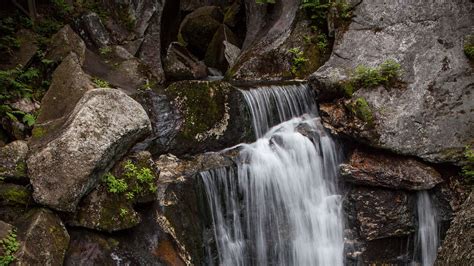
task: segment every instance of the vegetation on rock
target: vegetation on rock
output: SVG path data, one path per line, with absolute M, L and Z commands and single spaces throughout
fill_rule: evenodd
M 20 244 L 17 239 L 16 230 L 10 230 L 8 234 L 4 239 L 0 240 L 0 244 L 3 250 L 3 255 L 0 256 L 0 266 L 7 266 L 14 262 L 16 258 L 15 257 L 15 252 L 19 249 L 20 245 Z
M 346 81 L 342 84 L 342 88 L 347 96 L 351 96 L 354 92 L 360 88 L 370 88 L 375 87 L 380 85 L 389 86 L 399 78 L 402 73 L 400 64 L 396 61 L 392 59 L 388 59 L 381 64 L 377 67 L 369 67 L 362 65 L 357 66 L 352 74 L 350 79 Z
M 473 184 L 474 184 L 474 150 L 471 146 L 467 146 L 465 149 L 464 155 L 467 163 L 462 169 L 462 173 L 465 178 L 467 179 L 468 183 Z
M 304 53 L 298 48 L 293 48 L 288 51 L 288 52 L 292 54 L 291 66 L 290 71 L 293 75 L 296 75 L 297 73 L 308 60 L 308 59 L 304 57 Z
M 470 35 L 468 36 L 467 36 L 463 49 L 465 54 L 470 60 L 474 60 L 474 35 Z

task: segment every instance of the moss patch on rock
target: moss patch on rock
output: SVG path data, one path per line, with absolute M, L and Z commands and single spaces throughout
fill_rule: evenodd
M 179 137 L 185 140 L 194 141 L 202 141 L 210 137 L 219 138 L 225 132 L 229 117 L 228 95 L 231 90 L 231 85 L 223 82 L 195 81 L 184 81 L 171 84 L 166 90 L 167 93 L 175 106 L 180 112 L 184 119 L 183 125 L 181 127 Z
M 3 183 L 0 182 L 0 205 L 25 205 L 25 206 L 29 204 L 31 200 L 31 191 L 26 188 L 26 187 L 18 185 L 13 184 Z
M 353 115 L 354 115 L 361 120 L 365 122 L 369 125 L 372 126 L 374 123 L 374 116 L 372 110 L 368 104 L 365 98 L 361 97 L 359 97 L 350 103 L 348 106 Z

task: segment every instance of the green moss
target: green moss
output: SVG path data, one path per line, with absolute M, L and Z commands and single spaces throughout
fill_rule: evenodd
M 39 126 L 35 126 L 32 131 L 32 137 L 36 139 L 39 139 L 46 135 L 47 131 L 45 127 Z
M 356 117 L 370 125 L 373 125 L 374 119 L 372 111 L 365 98 L 359 97 L 352 104 L 352 108 L 351 108 L 353 113 Z
M 16 176 L 26 176 L 27 174 L 27 166 L 26 162 L 22 161 L 20 162 L 16 165 L 15 172 L 16 170 Z
M 230 86 L 224 83 L 203 81 L 197 82 L 185 82 L 172 83 L 166 90 L 177 107 L 181 112 L 184 119 L 184 123 L 181 129 L 181 136 L 187 139 L 195 139 L 198 134 L 204 133 L 214 127 L 216 123 L 222 120 L 227 111 L 226 108 L 227 97 L 230 90 Z
M 26 188 L 18 185 L 8 184 L 0 184 L 0 201 L 8 205 L 26 205 L 30 202 L 31 192 Z

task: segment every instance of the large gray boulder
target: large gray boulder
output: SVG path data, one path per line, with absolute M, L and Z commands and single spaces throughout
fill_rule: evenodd
M 75 33 L 68 24 L 61 29 L 51 38 L 51 42 L 48 47 L 48 51 L 46 55 L 46 58 L 57 62 L 61 61 L 67 57 L 70 52 L 74 52 L 77 56 L 81 65 L 84 61 L 85 57 L 85 50 L 86 50 L 84 41 Z
M 151 127 L 147 114 L 139 104 L 119 90 L 107 89 L 94 89 L 86 92 L 67 119 L 66 123 L 52 133 L 50 141 L 41 143 L 37 149 L 33 151 L 28 159 L 28 171 L 34 190 L 33 196 L 36 201 L 57 210 L 71 212 L 75 210 L 80 199 L 95 186 L 100 175 L 110 167 L 116 159 L 121 157 L 135 142 L 149 133 Z
M 473 70 L 463 51 L 463 37 L 473 32 L 474 28 L 473 3 L 469 1 L 439 2 L 422 2 L 412 3 L 408 6 L 398 1 L 382 1 L 368 0 L 362 2 L 354 8 L 352 21 L 343 35 L 339 34 L 329 61 L 310 77 L 310 82 L 319 93 L 321 100 L 330 100 L 340 95 L 338 90 L 340 83 L 350 78 L 351 74 L 358 65 L 374 67 L 389 59 L 394 59 L 400 63 L 403 71 L 401 78 L 402 85 L 397 88 L 388 88 L 381 86 L 374 88 L 360 88 L 351 98 L 365 98 L 373 113 L 375 137 L 366 139 L 370 145 L 392 150 L 398 153 L 417 156 L 432 162 L 456 162 L 460 160 L 464 147 L 473 141 L 474 135 L 472 128 L 474 121 Z

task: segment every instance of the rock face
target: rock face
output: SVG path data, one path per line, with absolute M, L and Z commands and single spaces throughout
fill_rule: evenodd
M 68 247 L 70 238 L 69 235 L 60 219 L 52 212 L 46 209 L 33 209 L 27 213 L 17 222 L 18 232 L 18 239 L 20 243 L 20 249 L 16 252 L 17 265 L 62 265 L 66 251 Z
M 269 8 L 268 5 L 264 5 L 258 4 L 251 0 L 247 0 L 245 3 L 247 26 L 247 32 L 243 46 L 242 52 L 233 67 L 228 71 L 227 75 L 231 78 L 241 80 L 279 80 L 290 79 L 295 76 L 300 77 L 305 77 L 314 71 L 320 66 L 321 52 L 316 45 L 303 39 L 305 37 L 312 36 L 311 28 L 308 21 L 305 21 L 303 12 L 299 12 L 300 8 L 300 1 L 295 0 L 285 1 L 278 1 Z M 302 52 L 304 58 L 308 59 L 298 71 L 292 71 L 297 73 L 292 73 L 291 69 L 293 56 L 289 51 L 294 48 Z
M 0 179 L 15 180 L 19 180 L 23 181 L 27 180 L 27 170 L 26 159 L 28 151 L 28 144 L 24 141 L 14 141 L 5 146 L 0 148 Z
M 415 160 L 397 156 L 384 154 L 376 151 L 366 152 L 359 150 L 355 150 L 350 157 L 348 164 L 342 164 L 340 167 L 341 174 L 345 181 L 361 185 L 377 186 L 395 189 L 420 190 L 427 190 L 432 188 L 443 181 L 440 174 L 433 168 Z
M 205 199 L 202 184 L 200 184 L 199 172 L 220 167 L 227 167 L 233 165 L 232 160 L 223 155 L 215 153 L 205 153 L 186 160 L 182 160 L 170 154 L 162 155 L 156 162 L 161 171 L 159 181 L 158 196 L 159 204 L 163 211 L 161 218 L 162 228 L 172 236 L 180 246 L 181 257 L 188 258 L 195 265 L 202 264 L 204 256 L 204 249 L 203 245 L 204 241 L 211 241 L 211 234 L 203 234 L 206 219 L 203 215 L 203 209 Z
M 179 80 L 202 79 L 207 77 L 207 69 L 206 65 L 201 62 L 187 50 L 187 49 L 176 42 L 172 42 L 168 48 L 166 57 L 164 61 L 164 69 L 168 80 Z
M 456 215 L 447 232 L 447 234 L 437 258 L 436 265 L 472 265 L 474 262 L 474 252 L 472 240 L 474 236 L 474 229 L 472 225 L 474 224 L 474 193 L 471 192 L 470 197 L 462 204 L 460 211 Z
M 53 129 L 61 125 L 65 121 L 85 92 L 94 88 L 93 84 L 90 80 L 90 76 L 83 72 L 80 58 L 74 53 L 70 53 L 55 70 L 52 77 L 51 85 L 42 100 L 40 112 L 37 119 L 35 127 L 33 130 L 33 143 L 38 139 L 49 136 L 48 129 Z
M 193 154 L 201 152 L 223 149 L 252 138 L 253 134 L 251 128 L 250 114 L 249 114 L 242 95 L 238 90 L 226 82 L 192 81 L 181 81 L 172 84 L 166 88 L 164 94 L 147 93 L 140 99 L 151 118 L 154 132 L 152 137 L 147 141 L 153 154 L 161 154 L 169 152 L 178 155 L 187 153 Z
M 199 57 L 204 57 L 208 46 L 217 30 L 220 26 L 224 18 L 224 16 L 219 8 L 215 6 L 205 6 L 197 9 L 185 17 L 180 27 L 178 39 L 185 44 L 191 52 Z
M 88 12 L 82 16 L 76 23 L 82 38 L 87 42 L 89 46 L 94 46 L 99 48 L 107 46 L 110 42 L 110 37 L 108 32 L 102 23 L 101 19 L 96 13 L 92 12 Z
M 401 191 L 397 191 L 363 188 L 363 187 L 352 190 L 349 197 L 351 201 L 355 202 L 354 208 L 362 237 L 367 240 L 371 240 L 388 237 L 406 235 L 414 232 L 415 228 L 413 217 L 413 198 L 408 194 Z
M 69 25 L 66 25 L 54 35 L 51 39 L 51 43 L 49 46 L 48 51 L 46 57 L 47 59 L 59 62 L 68 56 L 70 52 L 74 52 L 77 56 L 81 65 L 84 61 L 85 55 L 85 44 L 83 40 L 75 33 Z
M 147 114 L 140 105 L 121 91 L 110 89 L 94 89 L 85 93 L 72 112 L 63 126 L 50 135 L 55 136 L 48 142 L 41 143 L 40 147 L 31 154 L 28 160 L 28 171 L 34 190 L 34 198 L 38 202 L 60 211 L 74 211 L 81 197 L 93 188 L 97 182 L 98 177 L 111 166 L 114 161 L 121 156 L 137 141 L 150 131 L 150 123 Z
M 394 59 L 400 63 L 403 71 L 401 82 L 405 85 L 400 88 L 386 88 L 382 86 L 374 88 L 362 88 L 353 94 L 353 99 L 361 97 L 366 100 L 373 113 L 377 137 L 368 139 L 370 145 L 392 150 L 398 153 L 417 156 L 432 162 L 456 162 L 460 160 L 464 147 L 472 141 L 474 134 L 471 126 L 474 122 L 473 107 L 473 72 L 468 60 L 463 51 L 462 38 L 471 32 L 474 19 L 472 15 L 473 3 L 468 1 L 450 2 L 416 3 L 407 8 L 400 2 L 382 2 L 371 0 L 362 2 L 354 8 L 352 22 L 344 33 L 336 41 L 331 57 L 327 63 L 311 76 L 310 80 L 314 88 L 319 92 L 321 100 L 329 100 L 337 97 L 341 82 L 347 80 L 358 65 L 374 67 L 389 59 Z

